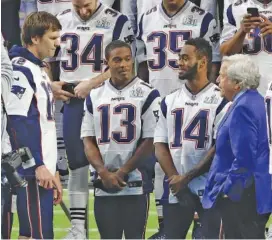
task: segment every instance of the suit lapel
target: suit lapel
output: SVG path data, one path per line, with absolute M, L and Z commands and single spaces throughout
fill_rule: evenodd
M 218 127 L 218 129 L 217 134 L 218 134 L 220 129 L 223 125 L 224 123 L 228 118 L 231 113 L 238 103 L 243 97 L 247 92 L 244 93 L 239 97 L 236 99 L 234 103 L 232 103 L 229 109 L 224 116 Z

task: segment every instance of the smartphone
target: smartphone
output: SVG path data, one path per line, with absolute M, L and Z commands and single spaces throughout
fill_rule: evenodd
M 252 17 L 259 17 L 259 12 L 257 8 L 254 8 L 251 7 L 247 8 L 247 13 L 252 15 L 250 16 Z
M 62 90 L 66 91 L 70 93 L 74 94 L 74 91 L 75 85 L 70 83 L 68 83 L 62 86 Z

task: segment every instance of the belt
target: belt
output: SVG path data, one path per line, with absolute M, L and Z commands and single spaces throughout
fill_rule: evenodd
M 143 183 L 142 181 L 130 181 L 132 182 L 128 182 L 126 183 L 129 188 L 138 187 L 142 187 Z
M 106 192 L 111 193 L 116 193 L 120 191 L 120 190 L 113 189 L 109 189 L 105 188 L 103 184 L 101 179 L 97 179 L 93 181 L 93 186 L 94 188 L 98 188 Z M 138 187 L 142 187 L 143 183 L 142 181 L 129 181 L 131 182 L 126 182 L 127 186 L 130 188 Z

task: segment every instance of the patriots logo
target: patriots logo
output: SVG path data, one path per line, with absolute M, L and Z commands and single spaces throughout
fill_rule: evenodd
M 11 91 L 12 93 L 16 95 L 19 99 L 21 99 L 25 92 L 26 88 L 20 87 L 22 86 L 14 85 L 13 84 Z
M 126 37 L 125 36 L 124 40 L 126 43 L 131 44 L 134 40 L 134 36 L 132 35 L 130 35 Z
M 216 33 L 210 37 L 210 41 L 213 43 L 217 43 L 220 39 L 220 34 L 218 33 Z

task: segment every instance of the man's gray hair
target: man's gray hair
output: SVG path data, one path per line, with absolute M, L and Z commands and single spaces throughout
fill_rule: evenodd
M 259 68 L 257 64 L 255 64 L 251 58 L 249 56 L 241 54 L 235 54 L 237 55 L 227 56 L 223 58 L 223 63 L 227 63 L 227 70 L 226 72 L 228 79 L 235 82 L 240 84 L 242 90 L 249 89 L 257 89 L 260 83 L 260 80 L 261 76 L 259 72 Z

